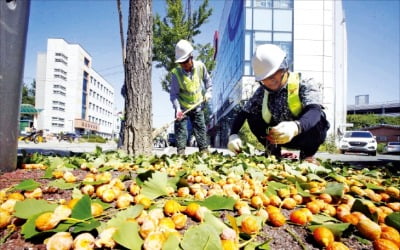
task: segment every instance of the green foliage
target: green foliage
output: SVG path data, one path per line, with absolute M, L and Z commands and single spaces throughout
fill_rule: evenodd
M 223 210 L 223 209 L 232 211 L 235 203 L 236 202 L 233 198 L 229 197 L 227 197 L 214 195 L 202 201 L 198 202 L 200 205 L 206 207 L 211 210 Z
M 13 190 L 28 191 L 32 191 L 40 186 L 40 183 L 37 182 L 32 179 L 26 179 L 28 180 L 24 180 L 13 188 L 11 189 Z
M 143 240 L 142 239 L 139 235 L 139 226 L 137 222 L 135 222 L 123 221 L 122 223 L 118 225 L 118 229 L 117 230 L 113 236 L 113 239 L 120 245 L 126 248 L 127 249 L 138 250 L 142 249 Z
M 347 122 L 349 123 L 353 123 L 353 127 L 352 130 L 355 130 L 363 128 L 377 125 L 382 124 L 400 124 L 400 116 L 395 117 L 378 115 L 372 114 L 363 114 L 361 115 L 355 114 L 351 115 L 347 115 Z
M 222 248 L 218 234 L 212 224 L 204 223 L 197 226 L 194 226 L 188 229 L 183 238 L 181 245 L 183 249 L 202 250 L 217 250 Z
M 45 213 L 43 212 L 48 212 L 53 211 L 58 206 L 55 204 L 51 204 L 46 201 L 42 200 L 31 199 L 27 199 L 25 200 L 16 202 L 15 207 L 15 211 L 14 216 L 19 217 L 17 218 L 27 219 L 35 215 Z
M 35 94 L 36 82 L 34 79 L 33 82 L 29 85 L 25 83 L 24 84 L 22 90 L 22 98 L 21 103 L 26 104 L 30 104 L 34 106 L 35 106 Z
M 265 149 L 264 145 L 261 144 L 254 135 L 251 131 L 247 121 L 246 121 L 239 132 L 239 136 L 245 145 L 247 143 L 255 146 L 255 148 L 259 150 L 264 151 Z
M 169 194 L 169 192 L 168 188 L 173 188 L 173 190 L 176 190 L 176 183 L 170 183 L 172 182 L 168 180 L 168 176 L 167 173 L 160 172 L 156 172 L 152 174 L 151 178 L 150 178 L 144 182 L 142 189 L 142 194 L 151 199 L 152 200 L 156 198 L 161 196 L 165 196 Z
M 329 135 L 326 139 L 324 143 L 319 147 L 319 151 L 322 152 L 337 153 L 338 150 L 335 142 L 335 138 L 334 135 Z
M 168 73 L 161 82 L 163 89 L 169 93 L 169 90 L 171 75 L 170 71 L 176 66 L 175 59 L 175 44 L 181 39 L 185 39 L 191 42 L 199 54 L 198 58 L 204 62 L 210 72 L 215 67 L 212 56 L 213 56 L 214 50 L 210 43 L 204 45 L 196 44 L 194 42 L 194 37 L 201 33 L 200 28 L 203 24 L 207 22 L 212 13 L 212 9 L 208 7 L 208 0 L 204 0 L 199 6 L 197 10 L 193 11 L 190 15 L 185 13 L 185 9 L 181 0 L 166 0 L 167 4 L 167 11 L 166 16 L 162 18 L 159 14 L 156 14 L 153 19 L 153 61 L 156 61 L 155 67 L 165 69 Z

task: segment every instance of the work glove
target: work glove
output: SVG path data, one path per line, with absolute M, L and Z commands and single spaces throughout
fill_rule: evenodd
M 229 150 L 233 152 L 234 153 L 239 153 L 241 150 L 242 145 L 242 141 L 237 134 L 233 134 L 229 136 L 229 141 L 227 146 Z
M 206 92 L 204 96 L 204 101 L 206 101 L 206 102 L 210 100 L 212 96 L 210 92 Z
M 177 120 L 181 120 L 184 118 L 184 114 L 183 113 L 179 108 L 176 112 L 176 118 Z
M 292 121 L 285 121 L 280 123 L 276 126 L 269 129 L 269 134 L 268 132 L 267 139 L 273 144 L 285 144 L 291 141 L 299 132 L 299 128 L 296 122 Z

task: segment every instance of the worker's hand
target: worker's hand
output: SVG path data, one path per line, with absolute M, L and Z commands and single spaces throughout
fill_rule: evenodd
M 181 120 L 184 118 L 184 114 L 183 113 L 179 108 L 176 112 L 176 118 L 177 120 Z
M 204 101 L 206 101 L 206 102 L 210 100 L 212 96 L 210 92 L 206 92 L 204 96 Z
M 234 153 L 239 153 L 241 150 L 242 145 L 242 141 L 241 140 L 237 134 L 233 134 L 229 136 L 229 141 L 227 146 L 229 150 L 233 152 Z
M 267 139 L 271 142 L 269 143 L 278 144 L 284 144 L 290 142 L 299 132 L 298 126 L 297 126 L 296 122 L 292 121 L 285 121 L 280 123 L 276 126 L 269 129 L 269 134 L 268 132 Z

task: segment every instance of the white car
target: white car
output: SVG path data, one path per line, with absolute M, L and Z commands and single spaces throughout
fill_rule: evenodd
M 383 149 L 383 153 L 388 154 L 400 154 L 400 142 L 388 142 L 386 146 Z
M 367 154 L 375 156 L 377 151 L 377 142 L 375 138 L 371 132 L 367 131 L 347 131 L 342 138 L 339 143 L 340 153 L 344 154 L 347 152 L 356 152 L 367 153 Z

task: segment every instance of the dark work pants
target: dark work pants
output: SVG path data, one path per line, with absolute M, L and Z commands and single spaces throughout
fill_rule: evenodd
M 188 133 L 187 130 L 187 119 L 189 119 L 192 125 L 194 135 L 196 139 L 199 150 L 206 149 L 208 146 L 205 123 L 204 114 L 201 109 L 197 110 L 198 109 L 188 112 L 185 116 L 185 118 L 179 121 L 175 121 L 174 127 L 177 144 L 177 149 L 178 151 L 186 147 Z
M 317 152 L 320 145 L 325 141 L 329 127 L 329 123 L 322 114 L 320 121 L 313 127 L 311 129 L 296 136 L 288 143 L 277 146 L 293 149 L 300 150 L 300 159 L 312 156 Z M 257 138 L 259 142 L 266 146 L 270 143 L 266 140 L 266 131 L 269 126 L 261 119 L 257 117 L 251 116 L 247 120 L 251 131 Z

